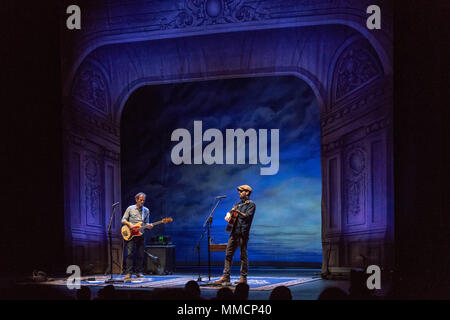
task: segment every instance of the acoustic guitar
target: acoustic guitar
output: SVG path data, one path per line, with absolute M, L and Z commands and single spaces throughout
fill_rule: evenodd
M 228 222 L 228 224 L 225 231 L 229 233 L 231 233 L 233 229 L 235 222 L 236 224 L 237 217 L 241 214 L 245 216 L 245 214 L 244 214 L 237 209 L 237 205 L 236 205 L 229 211 L 230 213 L 230 219 Z
M 126 225 L 123 225 L 121 229 L 121 233 L 124 240 L 131 240 L 133 237 L 138 236 L 142 236 L 143 234 L 141 231 L 145 229 L 150 228 L 150 225 L 142 226 L 142 222 L 133 225 L 131 228 Z M 169 217 L 171 218 L 165 218 L 159 221 L 151 223 L 154 226 L 163 223 L 165 224 L 173 221 L 173 218 Z

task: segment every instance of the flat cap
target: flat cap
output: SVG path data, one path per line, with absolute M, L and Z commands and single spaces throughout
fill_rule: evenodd
M 252 188 L 248 185 L 242 185 L 238 187 L 237 188 L 238 191 L 244 190 L 252 192 Z

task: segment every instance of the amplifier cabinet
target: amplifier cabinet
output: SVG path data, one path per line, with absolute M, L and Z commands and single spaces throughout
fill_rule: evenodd
M 146 245 L 145 250 L 145 267 L 146 273 L 155 274 L 169 274 L 175 272 L 175 245 Z M 152 257 L 157 257 L 159 260 L 159 266 L 155 259 Z

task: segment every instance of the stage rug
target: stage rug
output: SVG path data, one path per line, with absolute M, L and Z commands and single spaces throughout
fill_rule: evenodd
M 165 275 L 163 276 L 146 276 L 142 278 L 132 278 L 131 282 L 122 283 L 124 282 L 111 283 L 118 288 L 168 288 L 183 287 L 189 280 L 197 280 L 190 276 Z M 251 290 L 271 290 L 278 286 L 282 285 L 287 287 L 301 284 L 321 279 L 317 277 L 266 277 L 248 277 L 247 282 Z M 110 279 L 110 276 L 93 276 L 91 277 L 83 277 L 81 281 L 81 286 L 102 286 L 110 285 L 104 281 Z M 67 286 L 67 279 L 53 279 L 40 284 Z M 208 285 L 210 282 L 204 281 L 199 283 L 202 289 L 219 289 L 223 286 L 218 286 Z M 231 290 L 235 287 L 234 283 L 238 281 L 239 277 L 231 277 Z M 112 279 L 119 280 L 123 279 L 123 276 L 114 276 Z M 220 278 L 216 277 L 211 279 L 212 282 Z
M 302 284 L 309 282 L 315 281 L 321 279 L 318 277 L 270 277 L 266 276 L 264 277 L 248 277 L 247 282 L 251 290 L 259 291 L 271 290 L 278 286 L 285 286 L 287 287 Z M 231 281 L 232 285 L 228 287 L 234 290 L 235 287 L 234 283 L 238 281 L 240 277 L 231 277 Z M 207 286 L 201 286 L 201 288 L 210 289 L 219 289 L 223 286 L 213 286 L 209 285 Z M 219 279 L 219 277 L 210 279 L 213 282 Z

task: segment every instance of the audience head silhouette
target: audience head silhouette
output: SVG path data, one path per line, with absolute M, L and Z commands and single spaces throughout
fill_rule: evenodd
M 234 293 L 234 295 L 235 299 L 240 300 L 246 300 L 248 299 L 249 289 L 249 285 L 246 283 L 239 283 L 236 287 Z
M 189 280 L 185 285 L 185 291 L 187 295 L 188 298 L 197 298 L 199 297 L 201 292 L 200 289 L 200 288 L 197 282 L 193 280 Z
M 90 300 L 91 298 L 91 290 L 86 286 L 82 286 L 81 288 L 77 290 L 76 294 L 77 300 Z
M 318 300 L 344 300 L 348 298 L 348 296 L 346 292 L 341 289 L 337 287 L 327 287 L 329 288 L 325 288 L 321 293 L 318 298 Z
M 106 286 L 100 290 L 99 289 L 98 295 L 99 299 L 104 300 L 114 300 L 115 298 L 115 287 L 112 285 L 108 285 Z
M 219 300 L 233 300 L 233 293 L 231 289 L 227 287 L 223 287 L 217 291 L 217 294 L 216 299 Z
M 269 299 L 270 300 L 292 300 L 292 297 L 291 292 L 289 288 L 285 286 L 279 286 L 275 288 L 274 288 L 271 293 Z

